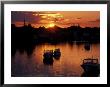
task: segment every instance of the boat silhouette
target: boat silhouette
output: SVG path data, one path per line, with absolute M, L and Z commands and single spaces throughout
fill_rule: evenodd
M 55 57 L 56 58 L 61 56 L 61 53 L 59 48 L 57 49 L 53 50 L 55 51 L 51 50 L 44 50 L 44 52 L 43 57 L 48 59 L 51 58 Z
M 62 55 L 61 54 L 59 47 L 58 49 L 55 49 L 53 53 L 53 57 L 57 59 L 60 59 L 58 58 Z
M 53 50 L 44 50 L 44 52 L 43 57 L 48 59 L 53 58 Z
M 82 65 L 81 66 L 84 70 L 84 71 L 82 75 L 82 76 L 86 76 L 89 77 L 87 76 L 91 77 L 95 77 L 99 76 L 100 72 L 100 64 L 98 63 L 98 59 L 88 58 L 86 59 L 84 59 Z

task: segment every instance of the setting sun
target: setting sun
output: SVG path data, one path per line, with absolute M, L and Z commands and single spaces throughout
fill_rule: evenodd
M 54 27 L 56 25 L 53 23 L 51 23 L 47 26 L 50 27 Z

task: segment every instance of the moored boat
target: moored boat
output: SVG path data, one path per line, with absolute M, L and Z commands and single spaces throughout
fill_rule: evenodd
M 59 59 L 61 55 L 60 49 L 58 48 L 59 49 L 51 50 L 44 50 L 44 54 L 43 55 L 44 59 L 49 60 L 55 58 L 55 59 Z
M 55 49 L 53 53 L 53 56 L 56 57 L 60 57 L 61 55 L 60 49 L 58 48 L 59 49 Z
M 48 59 L 53 57 L 53 50 L 44 50 L 43 58 L 44 56 L 44 58 L 48 58 Z
M 100 64 L 98 63 L 98 59 L 88 58 L 86 59 L 84 59 L 82 65 L 81 66 L 84 70 L 83 76 L 99 76 L 100 72 Z

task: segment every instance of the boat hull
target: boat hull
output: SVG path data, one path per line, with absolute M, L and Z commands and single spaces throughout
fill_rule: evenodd
M 81 66 L 84 70 L 84 72 L 82 76 L 91 76 L 89 77 L 97 76 L 95 77 L 99 76 L 100 72 L 100 65 L 99 64 L 97 65 L 81 65 Z

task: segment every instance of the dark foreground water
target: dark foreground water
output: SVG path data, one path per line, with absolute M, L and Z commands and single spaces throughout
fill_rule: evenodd
M 11 65 L 11 75 L 17 77 L 23 77 L 27 76 L 38 77 L 53 76 L 51 77 L 58 76 L 65 76 L 80 77 L 83 72 L 83 70 L 81 66 L 83 59 L 90 57 L 97 58 L 100 62 L 100 44 L 92 44 L 91 46 L 91 50 L 89 51 L 85 50 L 84 45 L 85 44 L 81 44 L 71 43 L 72 44 L 66 43 L 54 45 L 48 44 L 47 43 L 40 45 L 36 45 L 36 46 L 30 54 L 25 51 L 21 52 L 18 49 L 16 52 L 14 56 L 12 56 Z M 60 48 L 61 52 L 61 57 L 57 59 L 53 58 L 53 62 L 50 63 L 52 64 L 46 64 L 44 60 L 43 62 L 43 54 L 44 50 L 49 50 L 54 49 L 56 48 Z

